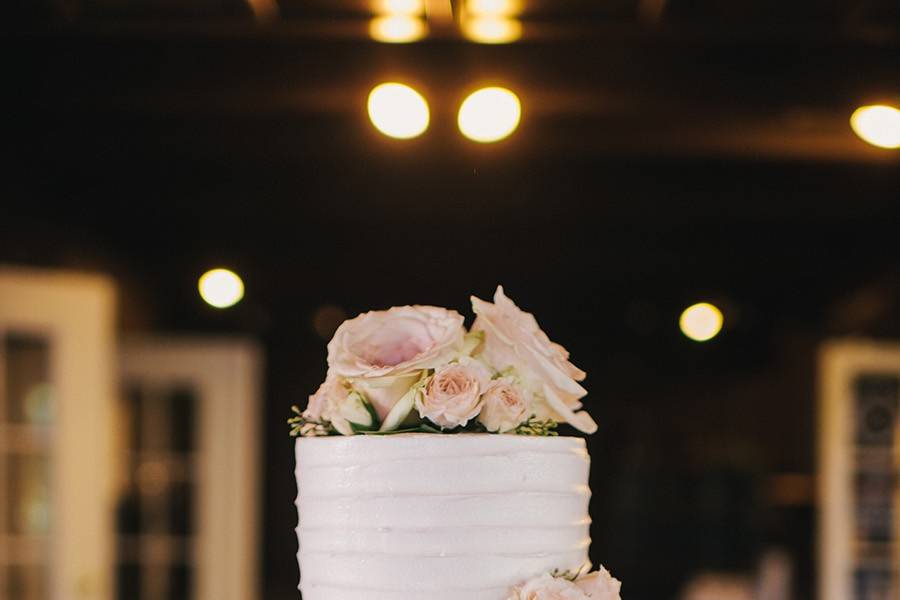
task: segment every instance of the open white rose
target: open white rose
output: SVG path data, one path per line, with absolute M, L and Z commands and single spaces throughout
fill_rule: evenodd
M 620 596 L 621 582 L 613 577 L 602 565 L 599 570 L 585 575 L 577 579 L 574 583 L 592 600 L 621 600 Z
M 579 410 L 582 406 L 580 399 L 588 393 L 578 382 L 585 378 L 585 373 L 573 365 L 565 348 L 551 341 L 541 329 L 533 315 L 522 310 L 504 294 L 502 286 L 498 286 L 494 296 L 494 303 L 484 301 L 473 296 L 471 300 L 476 317 L 472 331 L 485 331 L 485 339 L 480 351 L 480 357 L 497 370 L 502 371 L 512 368 L 531 386 L 542 395 L 550 412 L 546 416 L 569 423 L 584 433 L 593 433 L 598 427 L 587 413 Z
M 586 600 L 587 596 L 575 583 L 563 578 L 552 577 L 549 573 L 544 575 L 534 578 L 522 585 L 514 588 L 506 600 Z
M 451 429 L 458 426 L 463 426 L 478 415 L 482 408 L 481 394 L 491 378 L 486 367 L 478 361 L 463 356 L 458 363 L 453 363 L 438 368 L 422 392 L 416 396 L 415 405 L 421 417 L 428 419 L 443 429 Z
M 503 433 L 514 429 L 528 418 L 528 404 L 523 395 L 523 391 L 516 387 L 513 378 L 505 377 L 492 381 L 482 395 L 483 406 L 478 418 L 488 431 Z
M 463 317 L 455 311 L 429 306 L 402 306 L 383 311 L 366 312 L 341 324 L 328 346 L 329 373 L 348 379 L 366 397 L 382 421 L 418 378 L 423 370 L 436 368 L 451 361 L 462 350 L 464 334 Z

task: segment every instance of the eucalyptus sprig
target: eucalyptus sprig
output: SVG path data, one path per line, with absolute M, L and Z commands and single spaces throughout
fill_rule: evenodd
M 318 421 L 307 419 L 295 404 L 290 408 L 295 415 L 286 421 L 291 428 L 290 435 L 294 437 L 324 436 L 337 434 L 331 424 L 326 421 Z
M 548 437 L 553 436 L 559 436 L 556 430 L 558 426 L 557 422 L 551 419 L 538 419 L 535 414 L 530 416 L 526 421 L 521 424 L 515 429 L 515 433 L 519 435 L 542 436 Z

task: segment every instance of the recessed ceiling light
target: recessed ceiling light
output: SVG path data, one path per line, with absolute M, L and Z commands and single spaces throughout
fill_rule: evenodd
M 522 37 L 522 23 L 517 19 L 500 16 L 473 16 L 464 18 L 461 23 L 461 28 L 464 36 L 471 41 L 486 44 L 503 44 L 515 42 Z
M 239 302 L 244 297 L 244 284 L 240 277 L 232 271 L 224 268 L 217 268 L 204 273 L 200 278 L 198 284 L 199 293 L 204 301 L 217 308 L 228 308 Z
M 368 113 L 371 121 L 378 130 L 387 136 L 399 139 L 407 139 L 414 138 L 422 134 L 428 128 L 430 117 L 428 105 L 424 97 L 411 87 L 400 83 L 391 82 L 378 85 L 370 93 L 368 99 Z
M 373 13 L 385 15 L 423 15 L 425 8 L 425 0 L 375 0 L 373 4 Z
M 850 122 L 855 133 L 862 139 L 870 144 L 881 148 L 890 149 L 900 148 L 900 110 L 894 107 L 886 105 L 871 105 L 858 108 L 852 115 Z
M 369 29 L 371 38 L 377 41 L 387 43 L 408 43 L 420 40 L 427 34 L 427 26 L 424 20 L 418 17 L 406 15 L 392 15 L 372 18 Z
M 521 0 L 468 0 L 465 6 L 466 13 L 477 16 L 514 16 L 520 14 L 522 9 L 522 4 Z
M 517 129 L 521 118 L 521 104 L 519 98 L 510 90 L 499 87 L 489 87 L 475 91 L 464 100 L 459 110 L 458 117 L 458 125 L 461 132 L 468 138 L 474 141 L 484 143 L 496 142 L 509 136 Z
M 680 328 L 684 335 L 695 341 L 702 342 L 708 341 L 718 335 L 722 328 L 724 320 L 722 312 L 715 306 L 709 303 L 704 302 L 695 304 L 685 309 L 682 313 L 679 322 Z

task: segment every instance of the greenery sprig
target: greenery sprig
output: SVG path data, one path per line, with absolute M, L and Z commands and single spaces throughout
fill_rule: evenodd
M 316 421 L 307 419 L 296 405 L 290 408 L 295 415 L 286 421 L 291 428 L 290 435 L 293 437 L 322 436 L 333 435 L 337 434 L 332 425 L 326 421 Z
M 556 430 L 558 426 L 557 422 L 551 419 L 539 419 L 533 415 L 515 429 L 515 433 L 519 435 L 540 436 L 559 436 Z
M 581 576 L 584 571 L 588 570 L 586 565 L 582 565 L 577 571 L 570 570 L 560 571 L 559 569 L 555 569 L 550 573 L 551 577 L 565 579 L 572 582 L 576 581 Z
M 433 427 L 426 423 L 422 423 L 417 426 L 388 431 L 361 431 L 360 433 L 367 435 L 385 436 L 406 433 L 442 433 L 442 431 L 438 428 Z
M 415 425 L 388 431 L 380 431 L 375 428 L 354 427 L 354 433 L 369 435 L 392 435 L 406 433 L 482 433 L 487 431 L 481 423 L 473 420 L 466 426 L 448 430 L 444 430 L 427 421 Z M 325 420 L 317 421 L 306 418 L 295 404 L 291 409 L 294 415 L 286 421 L 290 428 L 290 436 L 295 437 L 327 436 L 340 435 L 330 422 Z M 514 433 L 519 435 L 551 437 L 559 435 L 557 431 L 558 423 L 551 419 L 538 419 L 535 414 L 515 429 Z

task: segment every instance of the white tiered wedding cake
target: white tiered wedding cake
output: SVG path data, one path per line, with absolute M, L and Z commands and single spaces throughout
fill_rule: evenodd
M 290 420 L 296 440 L 296 462 L 300 587 L 304 600 L 619 600 L 619 584 L 604 568 L 589 574 L 589 459 L 583 438 L 556 436 L 557 422 L 567 422 L 587 433 L 597 428 L 581 407 L 583 373 L 568 361 L 568 353 L 545 336 L 531 315 L 518 309 L 499 287 L 493 304 L 472 298 L 477 318 L 470 333 L 465 331 L 460 314 L 435 307 L 412 306 L 366 313 L 341 325 L 329 346 L 329 375 L 306 409 Z

